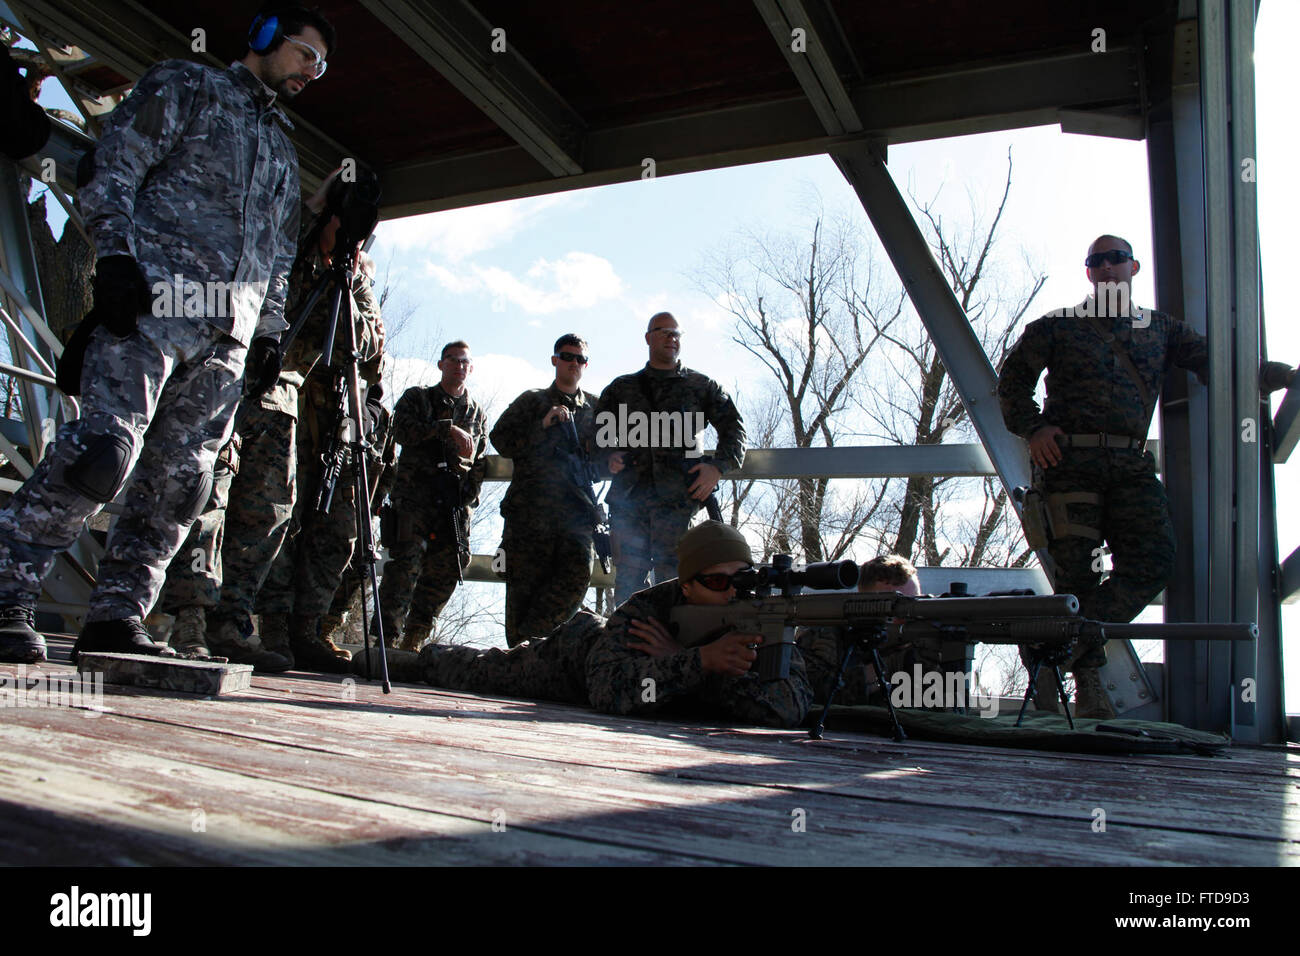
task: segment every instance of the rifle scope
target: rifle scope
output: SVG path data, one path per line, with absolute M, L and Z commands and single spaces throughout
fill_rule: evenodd
M 859 572 L 856 563 L 851 560 L 817 563 L 795 569 L 790 555 L 779 554 L 774 556 L 771 565 L 763 565 L 737 573 L 733 580 L 739 594 L 768 594 L 775 589 L 787 594 L 794 594 L 804 587 L 815 590 L 840 590 L 856 586 Z

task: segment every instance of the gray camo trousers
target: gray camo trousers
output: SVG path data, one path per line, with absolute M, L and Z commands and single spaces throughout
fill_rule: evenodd
M 204 502 L 217 451 L 228 440 L 241 390 L 246 347 L 208 324 L 140 315 L 138 331 L 122 340 L 100 327 L 88 343 L 82 374 L 82 417 L 63 426 L 49 452 L 0 514 L 0 605 L 34 603 L 57 555 L 72 544 L 88 519 L 104 507 L 99 497 L 114 490 L 113 456 L 93 453 L 115 439 L 125 447 L 121 475 L 130 476 L 124 506 L 98 570 L 98 583 L 91 597 L 88 622 L 147 615 L 162 588 L 167 567 Z M 90 448 L 93 452 L 78 468 L 77 463 Z M 100 495 L 87 494 L 88 485 Z

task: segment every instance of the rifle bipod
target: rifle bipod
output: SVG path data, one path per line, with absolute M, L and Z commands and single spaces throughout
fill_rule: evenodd
M 1061 665 L 1067 663 L 1073 655 L 1075 649 L 1073 640 L 1055 645 L 1035 645 L 1028 651 L 1032 667 L 1026 666 L 1030 673 L 1029 682 L 1015 726 L 1020 728 L 1027 708 L 1036 688 L 1038 676 L 1044 664 L 1050 664 L 1061 703 L 1071 730 L 1075 728 L 1061 671 Z
M 855 655 L 869 653 L 877 675 L 877 685 L 882 688 L 893 729 L 894 742 L 904 742 L 906 737 L 892 702 L 893 684 L 885 676 L 885 670 L 878 651 L 888 635 L 885 624 L 870 626 L 850 626 L 849 631 L 849 643 L 838 668 L 836 679 L 816 726 L 809 731 L 811 739 L 822 740 L 826 720 L 835 696 L 844 685 L 844 675 Z

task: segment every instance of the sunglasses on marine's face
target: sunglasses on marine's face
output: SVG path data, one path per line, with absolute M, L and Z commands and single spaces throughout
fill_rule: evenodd
M 564 362 L 575 362 L 581 365 L 587 365 L 589 360 L 587 356 L 580 353 L 576 353 L 565 351 L 556 353 L 555 357 Z
M 1092 269 L 1100 266 L 1104 263 L 1119 265 L 1134 258 L 1133 253 L 1122 250 L 1110 250 L 1102 252 L 1095 253 L 1088 256 L 1085 261 L 1086 267 Z
M 733 587 L 734 577 L 738 574 L 751 569 L 745 568 L 731 574 L 723 573 L 709 573 L 696 575 L 693 580 L 699 583 L 708 590 L 719 592 L 723 592 Z

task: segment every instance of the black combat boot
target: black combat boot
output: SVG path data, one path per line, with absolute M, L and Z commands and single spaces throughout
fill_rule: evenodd
M 71 660 L 75 664 L 80 653 L 117 653 L 136 654 L 163 657 L 175 657 L 176 653 L 171 647 L 153 641 L 142 621 L 137 616 L 122 619 L 88 622 L 83 627 L 72 651 Z
M 350 651 L 339 648 L 328 639 L 319 635 L 319 615 L 294 614 L 290 619 L 289 636 L 292 650 L 299 668 L 327 673 L 352 673 Z
M 289 670 L 293 665 L 293 660 L 266 648 L 249 620 L 238 621 L 222 616 L 215 620 L 209 619 L 209 628 L 207 636 L 207 645 L 212 653 L 227 658 L 230 662 L 252 665 L 257 673 L 281 673 Z
M 34 608 L 30 605 L 10 605 L 0 607 L 0 662 L 25 664 L 40 663 L 46 660 L 46 646 L 43 636 L 34 630 Z

